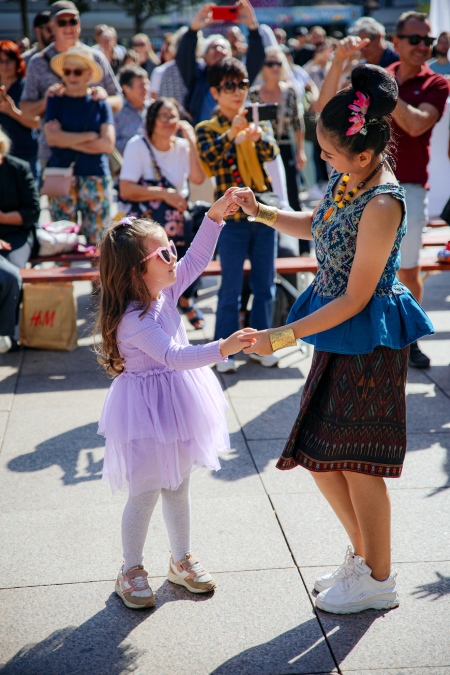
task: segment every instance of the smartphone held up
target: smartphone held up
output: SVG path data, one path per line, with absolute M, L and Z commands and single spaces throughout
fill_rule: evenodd
M 237 6 L 233 5 L 223 5 L 219 6 L 213 6 L 211 9 L 212 19 L 216 21 L 226 21 L 233 22 L 237 21 L 238 17 L 238 10 Z

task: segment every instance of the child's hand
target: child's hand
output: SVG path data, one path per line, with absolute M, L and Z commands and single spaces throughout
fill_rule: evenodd
M 273 330 L 268 329 L 260 331 L 256 331 L 252 333 L 252 344 L 246 344 L 247 341 L 245 337 L 239 335 L 238 340 L 244 345 L 243 349 L 244 353 L 255 353 L 261 356 L 271 355 L 273 351 L 269 336 Z
M 252 347 L 253 341 L 252 335 L 257 331 L 252 328 L 245 328 L 234 333 L 226 339 L 220 339 L 220 351 L 223 356 L 231 356 L 242 350 L 244 347 L 248 347 L 249 351 L 253 351 Z
M 225 192 L 224 197 L 229 198 L 239 206 L 243 210 L 246 215 L 254 217 L 258 214 L 258 203 L 252 190 L 246 187 L 247 188 L 230 188 Z
M 226 196 L 226 194 L 216 201 L 209 210 L 207 215 L 213 220 L 220 224 L 221 224 L 224 219 L 225 218 L 236 213 L 239 209 L 239 205 L 234 201 L 231 198 L 232 195 Z

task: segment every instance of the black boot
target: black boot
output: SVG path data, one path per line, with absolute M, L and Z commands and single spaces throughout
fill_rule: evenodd
M 428 368 L 430 365 L 430 359 L 422 352 L 418 346 L 417 341 L 410 344 L 409 367 L 420 368 Z

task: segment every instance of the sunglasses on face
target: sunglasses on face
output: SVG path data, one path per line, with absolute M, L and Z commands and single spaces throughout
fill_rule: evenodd
M 244 79 L 238 82 L 232 81 L 226 81 L 221 85 L 217 87 L 218 91 L 223 90 L 227 93 L 234 93 L 237 88 L 241 91 L 247 90 L 249 86 L 249 79 Z
M 80 77 L 87 69 L 76 68 L 74 69 L 67 68 L 63 68 L 63 74 L 66 78 L 73 74 L 77 77 Z
M 426 47 L 431 47 L 436 40 L 436 38 L 429 36 L 422 36 L 417 34 L 407 35 L 401 34 L 403 35 L 397 35 L 398 38 L 403 39 L 407 39 L 410 45 L 415 46 L 419 45 L 423 41 Z
M 179 120 L 178 116 L 174 114 L 162 113 L 161 113 L 156 116 L 158 120 L 162 121 L 163 122 L 174 122 Z
M 56 23 L 58 27 L 75 26 L 79 24 L 79 18 L 74 17 L 70 19 L 58 19 L 57 18 Z
M 264 65 L 269 68 L 278 67 L 282 67 L 282 63 L 279 61 L 267 61 L 269 62 L 265 62 Z
M 144 47 L 146 46 L 145 43 L 141 42 L 136 42 L 138 43 L 133 43 L 132 47 Z
M 155 251 L 143 258 L 140 262 L 142 263 L 158 255 L 166 264 L 170 264 L 171 260 L 171 256 L 177 259 L 177 251 L 173 241 L 169 241 L 168 246 L 158 247 Z

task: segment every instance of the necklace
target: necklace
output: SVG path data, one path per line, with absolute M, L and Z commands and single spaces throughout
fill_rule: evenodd
M 324 221 L 333 220 L 338 210 L 344 208 L 366 183 L 371 180 L 384 164 L 386 158 L 383 154 L 382 160 L 370 175 L 345 195 L 346 186 L 350 176 L 348 173 L 344 175 L 334 198 L 334 205 L 327 210 L 324 216 Z

